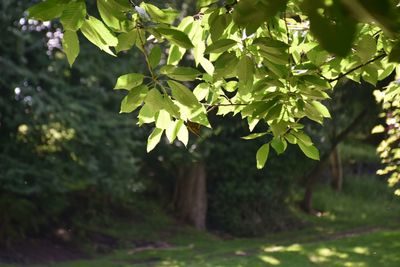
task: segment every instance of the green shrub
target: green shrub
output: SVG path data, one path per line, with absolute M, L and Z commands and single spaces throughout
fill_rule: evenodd
M 224 128 L 228 126 L 230 130 L 224 131 L 212 140 L 213 145 L 206 159 L 206 163 L 208 174 L 209 206 L 208 222 L 210 227 L 222 231 L 238 236 L 255 236 L 271 231 L 283 230 L 292 226 L 294 220 L 289 211 L 288 207 L 291 201 L 291 191 L 297 178 L 301 176 L 309 166 L 310 161 L 306 160 L 297 147 L 289 146 L 287 152 L 280 156 L 271 151 L 266 167 L 261 170 L 256 170 L 255 152 L 262 143 L 262 140 L 249 142 L 237 138 L 246 135 L 246 130 L 234 119 L 230 124 L 225 122 Z

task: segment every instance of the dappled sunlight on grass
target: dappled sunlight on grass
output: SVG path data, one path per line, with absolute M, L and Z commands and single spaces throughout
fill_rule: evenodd
M 280 265 L 281 263 L 281 261 L 273 257 L 269 256 L 259 256 L 260 259 L 265 262 L 271 265 Z
M 342 259 L 346 259 L 350 256 L 346 253 L 343 253 L 338 251 L 334 248 L 322 248 L 318 249 L 313 253 L 309 256 L 310 261 L 314 263 L 321 263 L 328 262 L 334 260 L 336 259 L 334 258 Z
M 370 252 L 368 247 L 354 247 L 353 252 L 359 254 L 370 255 Z
M 280 262 L 281 266 L 312 266 L 316 264 L 320 266 L 336 266 L 359 267 L 392 266 L 395 267 L 400 266 L 400 253 L 399 246 L 400 232 L 375 232 L 358 236 L 348 237 L 330 241 L 325 241 L 302 244 L 294 244 L 286 246 L 278 245 L 270 246 L 266 246 L 261 249 L 260 258 L 267 258 L 276 259 Z M 295 260 L 299 265 L 294 265 Z
M 264 267 L 268 266 L 287 267 L 310 267 L 314 266 L 333 267 L 400 267 L 400 240 L 399 221 L 400 207 L 399 203 L 383 197 L 372 200 L 367 200 L 358 196 L 343 192 L 340 196 L 329 190 L 323 189 L 316 194 L 320 208 L 324 211 L 322 217 L 312 217 L 302 214 L 298 215 L 307 223 L 307 227 L 290 232 L 281 232 L 258 238 L 236 238 L 224 240 L 210 233 L 197 231 L 190 227 L 180 225 L 176 227 L 166 216 L 160 216 L 157 210 L 147 218 L 133 224 L 131 221 L 117 223 L 102 232 L 115 238 L 119 241 L 119 248 L 110 254 L 102 256 L 96 255 L 92 259 L 42 265 L 36 265 L 35 267 L 176 267 Z M 4 265 L 0 263 L 0 267 L 16 267 L 16 265 Z M 384 230 L 390 227 L 397 230 Z
M 98 257 L 91 260 L 34 266 L 38 267 L 146 267 L 150 266 L 155 267 L 259 267 L 271 266 L 286 267 L 310 267 L 314 266 L 335 267 L 396 267 L 400 266 L 400 231 L 383 231 L 371 233 L 364 233 L 357 236 L 347 237 L 331 240 L 316 240 L 312 242 L 285 244 L 269 244 L 256 239 L 252 246 L 249 239 L 229 240 L 225 241 L 210 239 L 206 243 L 203 239 L 198 243 L 192 238 L 188 237 L 187 242 L 181 239 L 181 243 L 194 243 L 190 246 L 173 244 L 169 247 L 161 249 L 153 249 L 131 253 L 129 249 L 119 250 L 112 254 L 104 257 Z M 0 267 L 8 266 L 0 264 Z

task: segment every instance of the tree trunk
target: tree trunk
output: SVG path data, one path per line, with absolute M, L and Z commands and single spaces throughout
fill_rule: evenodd
M 317 183 L 318 178 L 326 160 L 326 157 L 323 157 L 317 164 L 310 173 L 306 178 L 305 176 L 305 191 L 303 199 L 300 203 L 300 206 L 303 211 L 309 214 L 314 214 L 317 212 L 313 209 L 312 205 L 313 195 L 313 191 L 316 181 Z
M 318 179 L 318 177 L 325 163 L 329 158 L 329 157 L 336 148 L 339 143 L 343 141 L 354 128 L 361 122 L 363 117 L 367 114 L 367 109 L 365 109 L 359 113 L 349 125 L 339 134 L 333 139 L 330 149 L 322 156 L 321 156 L 320 160 L 314 168 L 309 175 L 305 176 L 305 193 L 303 199 L 300 203 L 300 207 L 307 213 L 311 214 L 315 214 L 315 210 L 312 207 L 312 199 L 314 186 Z
M 203 162 L 195 162 L 188 166 L 183 166 L 179 167 L 178 175 L 174 194 L 173 205 L 174 210 L 178 218 L 192 225 L 196 228 L 200 230 L 206 229 L 207 194 L 206 193 L 206 174 L 205 167 Z
M 342 191 L 343 175 L 343 171 L 341 159 L 338 147 L 335 147 L 330 156 L 330 163 L 332 178 L 331 185 L 334 190 L 338 192 Z

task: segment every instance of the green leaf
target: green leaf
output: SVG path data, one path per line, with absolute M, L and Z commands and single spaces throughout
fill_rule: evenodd
M 134 30 L 124 33 L 119 34 L 117 38 L 118 38 L 118 45 L 116 46 L 116 50 L 117 52 L 129 50 L 135 45 L 137 38 L 137 31 L 135 28 Z
M 325 5 L 325 0 L 308 0 L 304 2 L 305 11 L 307 11 L 310 21 L 310 29 L 312 33 L 319 41 L 322 46 L 328 51 L 342 57 L 346 56 L 351 50 L 356 30 L 356 22 L 346 11 L 343 7 L 341 1 L 332 1 L 331 5 Z
M 195 108 L 197 108 L 202 105 L 198 102 L 198 101 L 195 95 L 185 86 L 177 82 L 173 81 L 168 81 L 168 85 L 169 85 L 172 91 L 172 95 L 174 99 L 175 99 L 182 104 L 188 107 Z
M 378 79 L 378 69 L 377 69 L 370 65 L 368 65 L 363 68 L 364 72 L 362 76 L 363 79 L 369 83 L 375 86 L 376 86 Z
M 377 46 L 375 39 L 370 35 L 363 35 L 360 41 L 358 42 L 357 47 L 357 53 L 360 58 L 361 58 L 363 64 L 364 63 L 365 63 L 373 57 L 376 52 Z
M 207 59 L 205 58 L 201 58 L 199 62 L 200 64 L 207 73 L 208 74 L 212 76 L 214 72 L 215 68 L 211 62 Z
M 118 44 L 118 40 L 112 32 L 105 26 L 103 22 L 99 20 L 94 17 L 89 16 L 89 18 L 90 19 L 86 20 L 87 24 L 95 30 L 99 35 L 102 39 L 106 45 L 111 46 L 115 46 Z
M 207 47 L 204 53 L 206 54 L 213 53 L 221 53 L 226 51 L 236 45 L 237 45 L 237 42 L 235 40 L 229 39 L 221 39 L 217 41 L 211 44 L 211 45 Z
M 161 56 L 162 52 L 160 46 L 156 45 L 155 45 L 151 50 L 149 54 L 149 62 L 152 68 L 153 68 L 157 67 L 161 59 Z
M 80 51 L 79 42 L 79 40 L 76 32 L 67 30 L 64 33 L 62 41 L 63 50 L 65 53 L 69 62 L 70 66 L 72 66 Z
M 372 134 L 382 133 L 385 132 L 385 127 L 381 125 L 378 125 L 374 127 L 371 131 Z
M 393 62 L 400 63 L 400 42 L 398 42 L 392 49 L 389 55 L 389 62 Z
M 297 144 L 297 140 L 298 140 L 293 134 L 289 133 L 288 132 L 285 136 L 285 139 L 291 144 Z
M 128 95 L 124 97 L 121 103 L 121 106 L 120 113 L 128 113 L 132 112 L 140 106 L 143 102 L 148 92 L 148 90 L 147 86 L 143 85 L 133 88 L 129 91 Z
M 277 123 L 272 123 L 270 124 L 270 128 L 274 136 L 281 136 L 285 134 L 287 132 L 288 128 L 288 122 L 284 121 L 280 121 Z
M 263 51 L 260 51 L 260 54 L 264 59 L 276 64 L 280 65 L 284 65 L 288 64 L 289 60 L 289 56 L 287 54 L 283 54 L 277 55 Z
M 187 50 L 183 48 L 173 44 L 170 47 L 167 62 L 168 65 L 176 65 L 179 63 L 186 51 Z
M 298 145 L 305 155 L 310 158 L 315 160 L 319 160 L 320 158 L 318 149 L 313 145 L 307 145 L 302 142 L 298 142 Z
M 220 56 L 219 56 L 214 65 L 215 65 L 215 69 L 214 74 L 215 78 L 222 78 L 220 77 L 228 78 L 235 77 L 237 72 L 237 70 L 236 70 L 239 60 L 236 56 L 235 53 L 231 53 L 225 52 Z
M 180 118 L 180 115 L 179 108 L 172 100 L 169 95 L 164 95 L 164 103 L 163 108 L 172 116 L 176 118 Z
M 180 130 L 180 129 L 184 124 L 182 120 L 174 120 L 176 121 L 171 121 L 166 130 L 166 134 L 167 138 L 171 144 L 174 140 L 175 140 Z
M 313 75 L 303 75 L 301 78 L 309 84 L 322 89 L 327 89 L 331 88 L 331 86 L 329 82 L 327 80 L 317 76 Z
M 171 117 L 169 113 L 166 110 L 162 109 L 161 109 L 156 117 L 156 127 L 160 129 L 164 129 L 164 130 L 168 128 L 171 123 Z
M 154 112 L 158 112 L 160 110 L 164 108 L 164 99 L 161 93 L 155 88 L 153 88 L 148 92 L 146 97 L 145 99 L 145 103 L 151 107 Z
M 271 145 L 278 155 L 283 153 L 285 150 L 287 146 L 286 141 L 278 137 L 274 137 L 272 141 L 271 140 Z
M 188 67 L 178 67 L 171 65 L 165 65 L 167 66 L 163 66 L 160 70 L 160 73 L 166 75 L 171 78 L 176 80 L 183 81 L 192 81 L 196 79 L 201 73 L 201 72 L 196 69 Z
M 232 92 L 236 91 L 237 87 L 237 81 L 230 81 L 226 83 L 225 87 L 224 87 L 227 92 Z
M 143 74 L 133 73 L 129 73 L 131 74 L 126 74 L 119 77 L 115 86 L 114 89 L 124 89 L 129 90 L 142 84 L 144 77 L 144 75 Z
M 241 138 L 246 140 L 250 140 L 258 138 L 266 135 L 267 134 L 269 133 L 267 132 L 264 132 L 260 133 L 253 133 L 249 135 L 242 137 Z
M 127 19 L 126 12 L 131 11 L 124 6 L 114 0 L 97 0 L 97 7 L 99 11 L 101 17 L 105 24 L 112 29 L 116 31 L 123 32 L 133 29 L 133 23 Z
M 324 105 L 317 101 L 312 101 L 312 104 L 315 108 L 323 117 L 327 118 L 331 118 L 330 112 L 329 111 Z
M 257 168 L 258 169 L 262 169 L 265 165 L 266 162 L 268 158 L 270 147 L 269 143 L 262 145 L 258 150 L 256 154 Z
M 179 123 L 180 124 L 179 129 L 177 135 L 178 140 L 179 140 L 186 146 L 187 146 L 189 138 L 189 132 L 187 128 L 182 120 L 180 120 Z
M 239 61 L 238 65 L 237 66 L 237 74 L 240 82 L 250 89 L 253 83 L 254 77 L 254 64 L 253 59 L 247 56 L 243 56 Z
M 304 109 L 305 115 L 310 119 L 321 124 L 323 123 L 323 118 L 324 118 L 321 113 L 317 110 L 317 108 L 313 105 L 307 102 L 305 102 Z
M 219 1 L 217 0 L 198 0 L 197 3 L 197 9 L 201 10 L 200 9 L 201 7 L 205 7 L 217 2 Z
M 220 14 L 220 9 L 216 9 L 209 17 L 208 22 L 210 30 L 209 29 L 210 33 L 211 39 L 214 42 L 218 40 L 222 35 L 226 29 L 228 25 L 232 19 L 230 14 Z
M 276 120 L 280 118 L 280 115 L 282 111 L 283 105 L 284 104 L 278 103 L 270 109 L 269 108 L 267 115 L 266 113 L 265 120 L 267 121 L 272 120 Z
M 65 1 L 61 0 L 48 0 L 39 3 L 31 7 L 27 10 L 29 15 L 28 14 L 29 18 L 32 18 L 43 21 L 49 21 L 56 18 L 60 17 L 65 7 Z
M 76 31 L 80 28 L 84 21 L 86 14 L 86 5 L 84 1 L 80 0 L 76 2 L 71 2 L 67 5 L 66 5 L 65 9 L 62 14 L 60 20 L 65 30 Z
M 388 0 L 370 1 L 372 0 L 342 0 L 341 2 L 345 4 L 348 10 L 352 11 L 353 14 L 350 15 L 354 16 L 361 20 L 368 22 L 374 21 L 377 25 L 387 33 L 391 35 L 395 34 L 399 32 L 398 9 L 394 1 Z
M 283 65 L 279 65 L 274 63 L 267 60 L 264 60 L 263 63 L 267 68 L 279 78 L 286 78 L 288 75 L 288 69 L 287 67 Z
M 196 86 L 196 87 L 193 91 L 193 93 L 196 97 L 198 101 L 200 101 L 206 98 L 209 93 L 210 87 L 211 86 L 207 83 L 201 83 Z
M 181 117 L 197 123 L 207 127 L 211 127 L 207 118 L 206 111 L 202 104 L 198 101 L 195 95 L 185 86 L 177 82 L 173 81 L 168 81 L 168 84 L 171 89 L 173 98 L 177 100 L 180 105 L 180 109 Z
M 240 0 L 236 5 L 233 14 L 234 19 L 238 26 L 246 27 L 246 34 L 249 35 L 255 32 L 261 24 L 274 16 L 280 11 L 284 11 L 286 6 L 287 0 L 262 0 L 258 1 L 250 0 Z
M 257 46 L 267 53 L 278 55 L 285 54 L 287 53 L 288 46 L 286 43 L 267 37 L 261 37 L 254 39 L 254 40 L 252 44 Z
M 147 3 L 142 2 L 141 7 L 143 7 L 150 16 L 152 20 L 152 21 L 157 22 L 163 23 L 170 24 L 173 22 L 174 18 L 169 16 L 162 10 L 157 7 L 157 6 Z
M 148 138 L 147 145 L 147 152 L 149 152 L 153 150 L 160 141 L 161 139 L 162 133 L 163 135 L 164 130 L 162 129 L 155 128 Z
M 109 47 L 118 45 L 118 40 L 110 30 L 99 20 L 93 17 L 89 16 L 89 19 L 86 19 L 80 28 L 84 36 L 91 42 L 97 46 L 102 50 L 103 50 L 111 55 L 115 56 L 115 54 L 111 51 Z
M 309 146 L 313 145 L 313 144 L 310 137 L 303 132 L 300 131 L 300 132 L 291 131 L 291 134 L 295 137 L 301 142 L 307 146 Z
M 193 48 L 194 46 L 188 37 L 184 32 L 175 29 L 167 28 L 156 28 L 157 32 L 164 36 L 164 37 L 172 43 L 180 47 L 187 49 Z
M 150 105 L 145 103 L 140 110 L 138 116 L 138 125 L 140 126 L 146 123 L 151 123 L 155 121 L 155 116 L 156 112 Z
M 198 110 L 191 115 L 189 119 L 193 122 L 207 127 L 210 128 L 211 128 L 211 126 L 208 120 L 207 114 L 206 111 L 202 105 Z

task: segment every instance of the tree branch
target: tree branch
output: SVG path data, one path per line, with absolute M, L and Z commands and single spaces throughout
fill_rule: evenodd
M 330 83 L 338 80 L 359 69 L 378 60 L 386 56 L 388 54 L 384 53 L 379 55 L 374 58 L 373 58 L 368 61 L 353 68 L 339 75 L 335 78 L 331 79 L 328 79 L 324 77 Z M 322 74 L 321 76 L 323 77 Z

